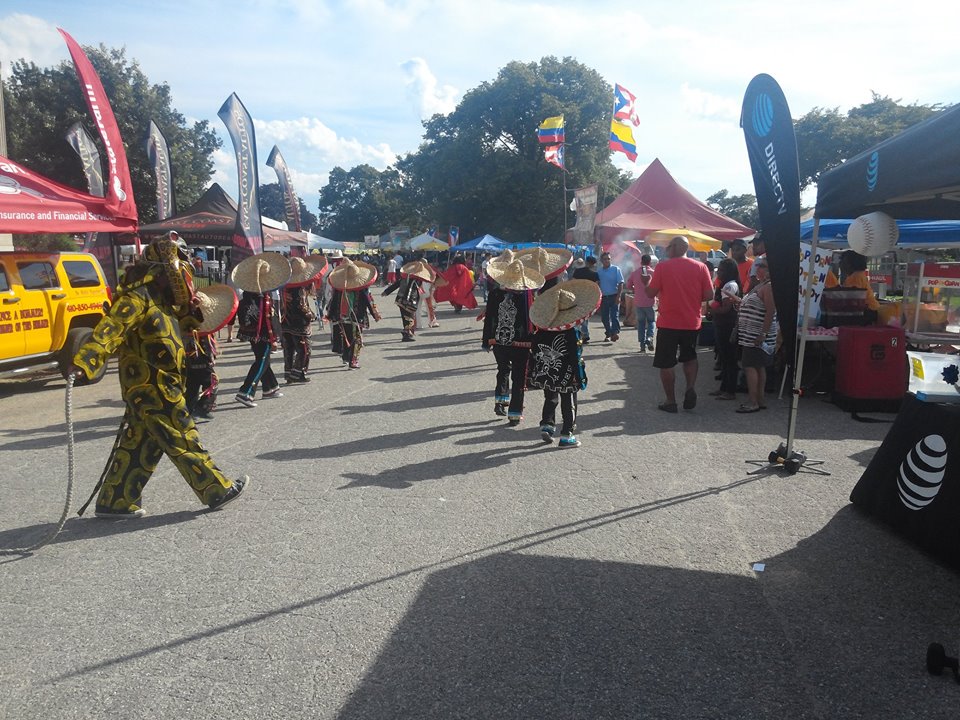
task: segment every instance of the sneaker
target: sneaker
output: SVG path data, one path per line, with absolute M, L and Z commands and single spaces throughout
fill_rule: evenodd
M 212 502 L 208 506 L 210 511 L 220 509 L 239 497 L 245 488 L 249 486 L 250 480 L 248 476 L 243 476 L 233 481 L 232 486 L 218 499 Z
M 507 405 L 503 403 L 497 402 L 494 409 L 495 415 L 500 416 L 507 416 Z
M 543 424 L 540 428 L 541 438 L 545 443 L 552 443 L 556 432 L 555 426 L 547 424 Z
M 359 361 L 356 359 L 354 359 L 350 361 L 349 366 L 350 369 L 359 369 L 360 367 Z
M 587 338 L 581 341 L 583 345 L 590 344 L 590 340 L 591 339 Z
M 243 393 L 238 393 L 235 397 L 236 401 L 245 406 L 249 408 L 253 408 L 257 407 L 257 405 L 253 398 Z
M 415 341 L 415 338 L 410 334 L 406 334 L 402 335 L 402 341 L 405 342 L 410 342 Z
M 646 354 L 646 348 L 643 346 L 641 346 L 639 350 L 639 353 L 642 354 Z
M 647 349 L 652 352 L 655 349 L 654 346 L 653 342 L 647 342 Z
M 279 398 L 283 397 L 283 393 L 280 391 L 279 386 L 268 391 L 264 391 L 262 394 L 262 399 L 272 399 Z
M 96 506 L 95 513 L 95 517 L 106 519 L 122 520 L 142 517 L 146 515 L 146 510 L 135 504 L 131 504 L 128 508 L 122 509 L 114 509 Z
M 432 328 L 438 328 L 440 327 L 440 323 L 438 321 L 434 320 L 435 321 L 430 322 L 429 327 Z
M 518 426 L 523 419 L 522 414 L 513 412 L 508 412 L 507 416 L 509 425 L 514 426 Z
M 611 335 L 610 340 L 614 342 L 618 341 L 620 337 L 618 333 L 615 333 Z
M 574 434 L 566 434 L 562 435 L 558 442 L 558 446 L 561 448 L 568 448 L 579 447 L 581 443 Z

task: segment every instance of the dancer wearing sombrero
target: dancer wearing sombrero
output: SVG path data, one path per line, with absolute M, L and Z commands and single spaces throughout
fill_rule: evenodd
M 388 286 L 381 294 L 387 296 L 396 291 L 397 295 L 394 301 L 400 310 L 402 325 L 402 341 L 407 342 L 414 341 L 417 321 L 417 315 L 421 299 L 425 294 L 423 283 L 432 283 L 434 276 L 431 267 L 423 260 L 416 260 L 402 266 L 400 272 L 400 279 Z
M 73 359 L 72 375 L 94 377 L 115 351 L 118 355 L 120 384 L 125 407 L 121 429 L 96 490 L 96 517 L 123 519 L 143 516 L 142 492 L 163 455 L 167 455 L 204 505 L 216 510 L 239 496 L 248 483 L 247 476 L 231 481 L 221 472 L 199 441 L 197 429 L 186 409 L 183 368 L 185 360 L 182 332 L 197 328 L 203 313 L 193 298 L 192 273 L 186 256 L 170 237 L 152 242 L 135 265 L 129 268 L 110 308 Z
M 290 279 L 284 287 L 281 296 L 281 340 L 284 356 L 284 374 L 286 383 L 305 383 L 311 381 L 306 375 L 311 354 L 310 339 L 312 332 L 312 322 L 317 318 L 310 308 L 309 297 L 309 287 L 319 279 L 327 267 L 326 259 L 321 255 L 313 255 L 305 258 L 293 257 L 289 260 L 292 270 Z
M 588 280 L 569 280 L 537 295 L 530 309 L 531 323 L 538 328 L 532 339 L 531 359 L 527 381 L 528 387 L 543 388 L 544 402 L 540 423 L 541 438 L 546 442 L 552 442 L 556 434 L 556 407 L 560 404 L 562 423 L 558 446 L 567 448 L 579 446 L 580 442 L 575 435 L 577 411 L 577 392 L 586 388 L 587 380 L 581 350 L 579 323 L 594 312 L 600 304 L 601 294 L 598 284 Z
M 186 389 L 185 394 L 188 412 L 198 421 L 212 419 L 211 414 L 216 405 L 217 391 L 219 383 L 214 364 L 219 350 L 213 335 L 234 317 L 238 304 L 238 299 L 233 289 L 223 284 L 215 284 L 196 291 L 195 296 L 204 320 L 195 330 L 184 334 L 186 358 Z
M 540 273 L 546 279 L 544 284 L 538 291 L 539 295 L 559 283 L 561 278 L 572 262 L 573 254 L 570 250 L 561 248 L 546 248 L 538 247 L 516 252 L 515 257 L 523 263 Z
M 271 367 L 271 352 L 278 340 L 274 328 L 274 316 L 275 310 L 271 293 L 287 282 L 291 274 L 291 265 L 281 253 L 267 252 L 245 258 L 233 269 L 232 278 L 235 285 L 244 292 L 238 310 L 238 339 L 249 341 L 254 359 L 235 399 L 241 404 L 251 408 L 256 407 L 255 395 L 258 384 L 262 385 L 262 398 L 267 399 L 282 397 L 277 379 Z
M 369 326 L 369 314 L 377 321 L 382 319 L 368 289 L 376 281 L 378 274 L 377 269 L 371 264 L 361 261 L 353 261 L 347 258 L 327 275 L 327 281 L 333 292 L 327 310 L 327 316 L 331 322 L 334 334 L 334 347 L 340 346 L 342 360 L 352 369 L 360 368 L 359 355 L 363 346 L 362 331 Z
M 497 369 L 494 413 L 499 416 L 506 415 L 511 425 L 518 425 L 523 417 L 524 396 L 532 327 L 529 322 L 529 310 L 533 291 L 542 286 L 545 281 L 541 274 L 516 259 L 512 251 L 508 250 L 488 264 L 487 273 L 495 285 L 489 292 L 485 313 L 482 343 L 485 350 L 492 350 L 497 362 Z

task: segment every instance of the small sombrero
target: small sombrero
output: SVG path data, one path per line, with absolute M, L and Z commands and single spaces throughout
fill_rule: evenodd
M 340 264 L 329 273 L 327 280 L 330 286 L 337 290 L 344 291 L 354 291 L 368 287 L 376 281 L 378 274 L 377 269 L 371 264 L 361 261 L 354 261 L 346 257 Z
M 238 299 L 234 289 L 224 284 L 215 284 L 196 290 L 195 295 L 199 303 L 199 307 L 203 318 L 196 331 L 202 334 L 210 334 L 224 327 L 234 315 L 238 306 Z
M 262 294 L 272 291 L 282 286 L 289 280 L 291 273 L 291 267 L 289 261 L 282 254 L 275 252 L 266 252 L 245 258 L 232 270 L 231 277 L 234 285 L 244 291 Z
M 517 259 L 535 269 L 548 280 L 561 274 L 570 266 L 574 254 L 568 249 L 536 247 L 516 253 Z
M 289 260 L 292 270 L 290 278 L 286 285 L 295 287 L 307 285 L 319 279 L 323 275 L 324 271 L 328 266 L 326 258 L 321 255 L 313 255 L 305 257 L 293 257 Z
M 591 315 L 600 306 L 601 294 L 599 284 L 591 280 L 570 280 L 558 284 L 537 296 L 530 308 L 529 314 L 530 322 L 539 328 L 550 330 L 567 330 L 579 321 Z
M 540 288 L 545 282 L 544 276 L 531 267 L 523 263 L 515 257 L 511 251 L 508 250 L 502 255 L 487 264 L 487 275 L 502 288 L 515 291 L 532 290 Z
M 417 260 L 405 264 L 401 267 L 400 272 L 401 276 L 405 277 L 410 276 L 428 282 L 433 282 L 435 279 L 435 274 L 430 266 L 425 262 L 421 260 Z

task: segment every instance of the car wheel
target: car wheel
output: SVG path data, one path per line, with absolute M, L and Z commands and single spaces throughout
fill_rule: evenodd
M 80 348 L 92 335 L 92 329 L 85 327 L 78 327 L 70 330 L 63 348 L 59 362 L 61 373 L 65 376 L 72 363 L 73 359 Z M 75 381 L 75 385 L 83 385 L 94 384 L 98 382 L 104 377 L 107 367 L 106 361 L 92 379 L 80 378 Z

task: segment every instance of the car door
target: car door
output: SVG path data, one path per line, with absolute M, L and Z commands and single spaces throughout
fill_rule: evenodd
M 19 316 L 18 308 L 21 298 L 14 290 L 11 276 L 1 260 L 0 263 L 0 361 L 23 356 L 25 347 L 23 334 L 19 330 L 15 331 Z M 13 320 L 16 315 L 17 321 Z
M 40 258 L 17 261 L 17 269 L 23 289 L 22 298 L 14 314 L 18 315 L 14 321 L 15 331 L 23 332 L 25 356 L 47 352 L 52 349 L 51 342 L 51 333 L 52 307 L 66 296 L 60 285 L 54 264 L 47 259 Z

